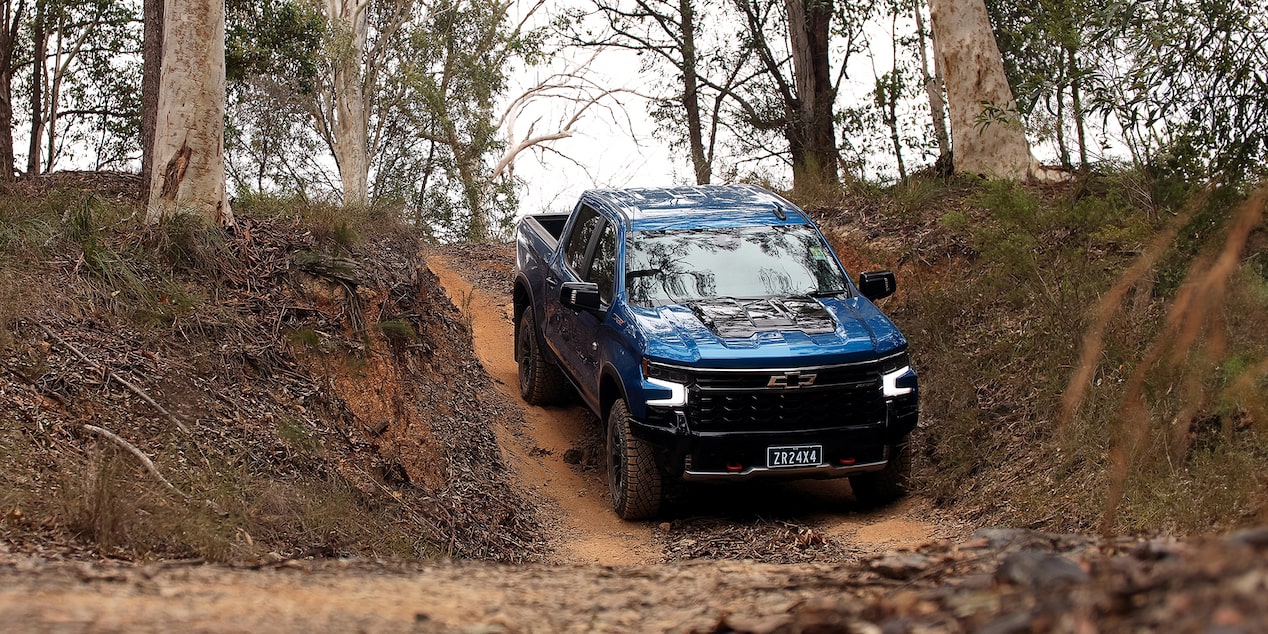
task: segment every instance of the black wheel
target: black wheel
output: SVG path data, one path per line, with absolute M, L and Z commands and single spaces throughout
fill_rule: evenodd
M 855 497 L 862 505 L 871 506 L 885 504 L 898 499 L 907 493 L 911 470 L 911 458 L 907 445 L 894 445 L 889 461 L 885 468 L 879 471 L 850 476 L 849 481 Z
M 618 400 L 612 407 L 608 417 L 607 432 L 607 468 L 613 508 L 619 517 L 626 520 L 650 519 L 658 514 L 662 500 L 662 476 L 656 462 L 652 446 L 630 434 L 630 415 L 625 400 Z
M 518 375 L 521 394 L 525 401 L 533 405 L 545 405 L 555 403 L 561 400 L 566 386 L 566 380 L 557 366 L 545 359 L 541 353 L 532 306 L 524 310 L 517 324 L 515 335 L 515 356 L 518 363 Z

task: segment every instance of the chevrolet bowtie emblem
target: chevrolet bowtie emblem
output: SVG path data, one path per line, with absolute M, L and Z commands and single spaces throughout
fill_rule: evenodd
M 813 385 L 817 375 L 812 373 L 804 374 L 797 372 L 790 372 L 780 375 L 772 375 L 766 387 L 783 388 L 798 388 Z

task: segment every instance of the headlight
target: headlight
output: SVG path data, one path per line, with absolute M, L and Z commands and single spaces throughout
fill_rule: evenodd
M 880 365 L 881 374 L 889 374 L 901 369 L 910 367 L 910 357 L 907 349 L 903 351 L 881 360 Z
M 687 384 L 689 380 L 689 375 L 687 371 L 683 369 L 651 361 L 644 357 L 642 363 L 643 375 L 648 379 L 654 378 L 681 384 Z
M 687 400 L 686 384 L 688 380 L 688 373 L 684 370 L 652 362 L 645 358 L 642 362 L 642 367 L 645 383 L 659 389 L 651 390 L 659 396 L 663 395 L 661 398 L 649 398 L 646 402 L 647 406 L 680 407 L 685 405 Z M 664 395 L 667 390 L 669 395 Z

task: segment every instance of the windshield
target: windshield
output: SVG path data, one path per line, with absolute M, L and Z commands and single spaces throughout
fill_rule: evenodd
M 841 294 L 847 289 L 843 275 L 819 234 L 808 224 L 686 230 L 640 231 L 629 234 L 626 246 L 626 288 L 629 300 L 633 305 L 652 306 L 716 298 L 754 299 L 780 297 Z

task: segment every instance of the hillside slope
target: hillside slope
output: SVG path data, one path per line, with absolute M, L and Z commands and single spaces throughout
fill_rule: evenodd
M 49 556 L 255 560 L 299 555 L 385 557 L 459 556 L 512 561 L 534 560 L 546 553 L 533 508 L 511 487 L 489 423 L 498 414 L 483 400 L 489 380 L 472 357 L 469 329 L 417 257 L 417 236 L 384 219 L 360 218 L 359 235 L 315 209 L 306 217 L 292 210 L 244 210 L 237 230 L 228 237 L 181 221 L 157 228 L 137 227 L 126 193 L 64 189 L 5 197 L 0 228 L 0 315 L 4 324 L 0 369 L 0 536 L 12 550 Z

